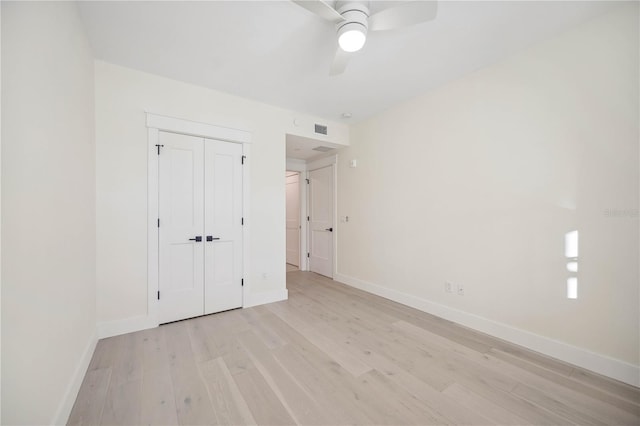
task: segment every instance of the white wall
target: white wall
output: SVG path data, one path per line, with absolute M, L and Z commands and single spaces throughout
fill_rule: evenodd
M 158 114 L 217 125 L 252 130 L 250 197 L 250 276 L 244 280 L 256 301 L 265 294 L 285 291 L 285 133 L 293 133 L 312 138 L 314 122 L 327 122 L 249 100 L 98 61 L 95 65 L 95 75 L 97 167 L 97 233 L 98 321 L 108 323 L 147 315 L 147 133 L 144 110 Z M 340 124 L 329 123 L 330 135 L 326 141 L 343 144 L 348 143 L 348 127 Z
M 45 424 L 65 420 L 84 372 L 82 367 L 95 342 L 95 161 L 93 98 L 93 59 L 74 3 L 16 3 L 2 2 L 2 327 L 2 424 Z
M 2 244 L 0 244 L 0 377 L 2 377 L 2 313 L 2 248 Z M 2 102 L 0 102 L 0 224 L 2 221 L 2 147 Z M 0 98 L 2 98 L 2 56 L 0 53 Z M 0 378 L 0 424 L 2 421 L 2 381 Z M 0 5 L 0 47 L 2 44 L 2 5 Z M 0 243 L 2 240 L 2 226 L 0 226 Z
M 338 279 L 465 321 L 470 326 L 509 336 L 556 355 L 579 354 L 568 359 L 638 384 L 639 334 L 638 208 L 639 204 L 638 3 L 627 5 L 503 61 L 391 109 L 351 128 L 350 147 L 340 151 L 338 216 L 349 216 L 349 223 L 339 223 Z M 566 299 L 566 269 L 563 255 L 564 233 L 576 229 L 580 231 L 579 299 Z M 444 281 L 464 285 L 465 296 L 444 293 Z M 606 371 L 609 360 L 618 367 L 617 373 Z M 348 160 L 358 158 L 358 168 L 348 168 Z
M 1 242 L 0 245 L 0 378 L 2 377 L 1 370 L 2 361 L 1 334 L 1 322 L 1 305 L 2 283 L 1 260 Z M 1 109 L 1 101 L 0 104 L 0 222 L 2 217 L 1 200 L 2 200 L 1 193 L 1 152 L 2 142 L 1 133 L 2 135 L 1 126 L 1 116 L 2 118 Z M 0 421 L 1 423 L 2 415 L 1 411 L 2 403 L 2 387 L 0 382 Z M 0 100 L 1 98 L 2 88 L 1 79 L 2 81 L 1 74 L 1 53 L 0 55 Z M 1 15 L 2 7 L 0 3 L 0 47 L 1 45 L 1 27 L 2 29 L 1 21 L 2 23 Z M 1 225 L 0 228 L 0 242 L 2 241 L 1 234 Z

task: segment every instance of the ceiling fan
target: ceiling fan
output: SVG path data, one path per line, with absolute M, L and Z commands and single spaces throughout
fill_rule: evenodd
M 345 70 L 352 53 L 357 52 L 365 45 L 367 32 L 391 30 L 429 21 L 435 18 L 437 13 L 437 1 L 416 0 L 403 2 L 370 15 L 369 10 L 369 1 L 348 1 L 298 0 L 290 0 L 294 3 L 308 10 L 326 20 L 336 24 L 338 47 L 330 71 L 330 75 L 342 74 Z

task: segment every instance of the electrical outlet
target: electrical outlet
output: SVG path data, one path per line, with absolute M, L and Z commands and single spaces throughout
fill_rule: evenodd
M 447 293 L 452 293 L 453 291 L 453 287 L 451 283 L 449 282 L 445 282 L 444 285 L 444 291 Z
M 456 284 L 456 291 L 457 295 L 462 296 L 464 296 L 464 286 L 461 284 Z

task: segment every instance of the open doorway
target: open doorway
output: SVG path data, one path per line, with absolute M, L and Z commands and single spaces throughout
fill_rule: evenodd
M 300 180 L 300 172 L 294 171 L 287 171 L 285 176 L 286 182 L 286 271 L 289 272 L 299 270 L 301 266 L 301 207 Z
M 335 266 L 336 213 L 335 208 L 335 175 L 337 156 L 337 151 L 341 146 L 323 141 L 287 134 L 286 183 L 286 271 L 290 272 L 298 270 L 311 271 L 333 278 Z M 298 263 L 294 262 L 297 257 Z

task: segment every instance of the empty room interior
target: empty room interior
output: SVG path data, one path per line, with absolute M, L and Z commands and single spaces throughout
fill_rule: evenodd
M 636 1 L 129 1 L 1 1 L 1 36 L 0 423 L 4 425 L 350 425 L 640 425 L 640 4 Z

